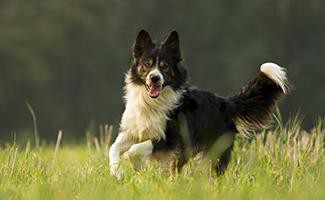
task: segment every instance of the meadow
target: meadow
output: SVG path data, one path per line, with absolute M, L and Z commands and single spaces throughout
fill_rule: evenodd
M 325 120 L 321 119 L 316 122 L 314 128 L 307 132 L 300 127 L 301 122 L 298 117 L 293 117 L 289 122 L 283 125 L 280 121 L 273 129 L 259 133 L 254 139 L 237 138 L 229 167 L 224 175 L 217 177 L 207 164 L 199 164 L 191 160 L 181 172 L 171 175 L 165 170 L 153 164 L 139 171 L 135 171 L 127 167 L 126 173 L 123 180 L 117 181 L 114 177 L 110 176 L 107 155 L 112 133 L 108 126 L 102 126 L 98 139 L 88 134 L 83 144 L 65 144 L 64 139 L 64 133 L 60 132 L 56 144 L 50 145 L 41 144 L 38 148 L 29 143 L 25 144 L 8 143 L 0 145 L 0 199 L 150 199 L 310 199 L 325 199 L 325 158 L 324 154 L 325 128 Z

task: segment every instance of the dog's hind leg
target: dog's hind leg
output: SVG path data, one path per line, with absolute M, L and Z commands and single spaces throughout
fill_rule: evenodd
M 181 136 L 179 135 L 172 135 L 176 137 L 172 138 L 167 136 L 167 141 L 162 140 L 156 141 L 153 142 L 154 145 L 153 154 L 154 157 L 159 160 L 164 161 L 165 164 L 167 164 L 168 170 L 171 175 L 175 174 L 176 171 L 181 171 L 182 167 L 183 167 L 187 160 L 186 156 L 185 155 L 185 151 L 183 141 Z
M 215 169 L 218 176 L 223 174 L 225 171 L 229 163 L 231 155 L 231 152 L 233 148 L 235 137 L 235 133 L 233 132 L 226 132 L 217 139 L 210 149 L 208 153 L 208 158 L 211 159 L 213 165 Z
M 225 151 L 217 161 L 216 166 L 215 164 L 215 168 L 217 175 L 218 176 L 223 175 L 228 166 L 231 156 L 232 148 L 233 150 L 233 145 L 232 145 L 227 149 Z

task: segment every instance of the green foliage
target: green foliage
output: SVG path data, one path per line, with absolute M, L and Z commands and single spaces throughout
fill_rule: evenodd
M 39 138 L 37 124 L 37 118 L 35 113 L 31 105 L 27 102 L 26 103 L 27 107 L 31 115 L 33 120 L 34 130 L 34 131 L 35 147 L 38 148 L 39 148 L 39 140 L 40 140 Z
M 117 123 L 122 109 L 122 80 L 131 58 L 131 46 L 138 31 L 143 28 L 148 30 L 158 42 L 164 38 L 171 29 L 176 29 L 180 34 L 185 66 L 189 69 L 192 82 L 202 88 L 225 95 L 238 90 L 256 73 L 263 62 L 273 61 L 288 69 L 290 81 L 295 85 L 296 90 L 284 103 L 282 110 L 286 113 L 293 112 L 300 106 L 303 113 L 307 115 L 306 122 L 312 127 L 312 117 L 325 114 L 323 103 L 325 101 L 324 76 L 325 29 L 323 25 L 325 18 L 325 1 L 321 0 L 285 0 L 254 0 L 250 1 L 208 0 L 184 2 L 168 0 L 164 1 L 150 0 L 127 1 L 123 0 L 95 0 L 91 1 L 81 0 L 37 0 L 25 1 L 0 1 L 0 139 L 9 138 L 9 134 L 14 131 L 19 135 L 33 129 L 29 114 L 26 110 L 25 101 L 31 102 L 37 112 L 40 137 L 54 139 L 58 129 L 65 130 L 65 135 L 75 140 L 83 135 L 90 122 L 101 123 Z
M 310 133 L 300 129 L 299 121 L 293 120 L 282 128 L 277 128 L 273 131 L 266 131 L 257 136 L 256 140 L 250 142 L 243 138 L 237 138 L 230 165 L 224 176 L 218 177 L 209 172 L 210 167 L 204 163 L 199 164 L 191 160 L 181 172 L 171 176 L 163 169 L 153 164 L 137 172 L 128 168 L 124 180 L 120 181 L 109 175 L 109 168 L 102 149 L 97 150 L 93 147 L 86 148 L 86 145 L 72 146 L 65 146 L 57 151 L 55 155 L 53 146 L 42 146 L 40 150 L 32 150 L 29 146 L 25 147 L 15 145 L 2 147 L 0 153 L 0 199 L 322 199 L 325 194 L 323 189 L 325 185 L 325 168 L 324 145 L 325 137 L 324 120 L 320 120 Z

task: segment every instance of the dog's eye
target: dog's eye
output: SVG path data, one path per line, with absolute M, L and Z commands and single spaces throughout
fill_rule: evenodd
M 149 68 L 152 64 L 153 63 L 152 59 L 148 59 L 150 60 L 145 61 L 143 65 L 144 65 L 145 68 Z
M 169 67 L 168 64 L 164 63 L 166 62 L 161 62 L 160 65 L 161 69 L 164 70 L 168 70 Z

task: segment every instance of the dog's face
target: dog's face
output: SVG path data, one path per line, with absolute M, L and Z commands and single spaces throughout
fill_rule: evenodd
M 160 44 L 162 45 L 156 45 L 152 40 L 148 32 L 141 30 L 136 39 L 133 50 L 133 64 L 131 67 L 131 79 L 133 83 L 141 85 L 148 91 L 148 95 L 152 98 L 157 98 L 161 93 L 165 87 L 169 86 L 176 90 L 181 89 L 182 85 L 184 85 L 186 81 L 186 73 L 185 69 L 180 66 L 181 54 L 179 44 L 179 39 L 178 35 L 176 31 L 171 32 L 165 41 Z

